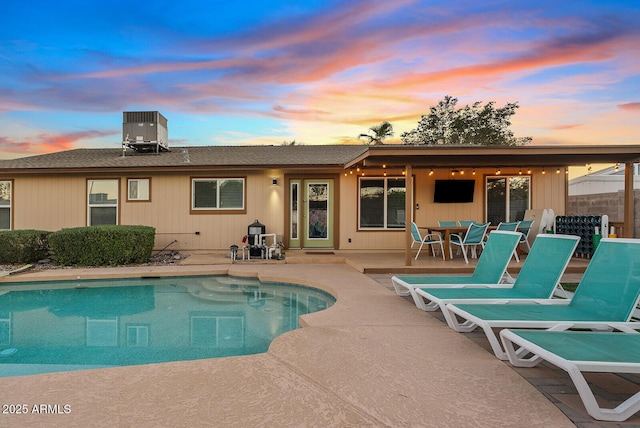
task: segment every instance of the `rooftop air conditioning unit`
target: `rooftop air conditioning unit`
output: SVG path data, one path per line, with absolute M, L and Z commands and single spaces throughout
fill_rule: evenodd
M 128 148 L 138 152 L 153 152 L 157 153 L 169 150 L 168 143 L 168 135 L 167 120 L 162 114 L 157 111 L 150 111 L 148 112 L 123 112 L 123 149 Z

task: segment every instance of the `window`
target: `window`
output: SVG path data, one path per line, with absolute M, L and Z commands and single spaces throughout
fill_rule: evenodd
M 523 220 L 525 211 L 530 208 L 530 176 L 501 176 L 499 177 L 486 177 L 487 204 L 486 209 L 487 216 L 486 220 L 496 225 L 502 222 L 510 222 Z
M 128 190 L 127 201 L 150 201 L 150 180 L 151 179 L 147 178 L 128 179 Z
M 364 229 L 404 229 L 405 225 L 405 201 L 406 191 L 404 178 L 359 178 L 359 228 Z
M 88 194 L 88 226 L 103 225 L 113 225 L 118 224 L 118 198 L 119 180 L 115 179 L 108 180 L 87 180 Z
M 127 340 L 127 346 L 132 347 L 145 347 L 149 346 L 149 325 L 146 324 L 142 325 L 135 325 L 131 324 L 126 326 Z
M 199 211 L 224 210 L 233 211 L 244 210 L 244 201 L 245 197 L 244 192 L 245 182 L 244 178 L 194 178 L 192 181 L 192 211 Z
M 300 213 L 298 208 L 299 192 L 299 182 L 292 182 L 290 192 L 290 211 L 291 209 L 290 218 L 290 239 L 294 240 L 298 240 L 298 227 L 300 219 Z
M 12 230 L 12 224 L 12 181 L 0 181 L 0 230 Z

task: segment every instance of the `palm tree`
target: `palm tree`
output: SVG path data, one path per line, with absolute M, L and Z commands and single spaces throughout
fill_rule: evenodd
M 372 145 L 381 144 L 383 140 L 388 137 L 393 136 L 393 129 L 392 125 L 388 122 L 384 121 L 379 125 L 375 125 L 368 129 L 372 131 L 373 135 L 369 134 L 361 134 L 357 137 L 359 138 L 363 137 L 369 139 L 368 144 L 374 144 Z

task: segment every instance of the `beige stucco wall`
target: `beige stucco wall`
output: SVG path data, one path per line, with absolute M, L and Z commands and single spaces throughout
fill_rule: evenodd
M 232 244 L 239 244 L 247 230 L 247 226 L 256 219 L 267 226 L 267 232 L 282 234 L 284 229 L 283 174 L 276 171 L 267 170 L 258 172 L 243 171 L 184 174 L 174 174 L 154 175 L 151 180 L 151 202 L 126 202 L 126 178 L 150 177 L 150 174 L 95 174 L 88 176 L 94 179 L 109 179 L 118 178 L 120 182 L 119 209 L 119 223 L 130 225 L 148 225 L 156 228 L 156 248 L 162 248 L 172 241 L 177 240 L 170 248 L 184 250 L 213 249 L 226 249 Z M 37 229 L 54 231 L 64 228 L 85 226 L 87 214 L 86 175 L 70 176 L 20 176 L 15 178 L 13 200 L 14 229 Z M 246 214 L 190 214 L 191 176 L 213 177 L 228 176 L 246 177 Z M 279 186 L 272 186 L 273 176 L 280 177 Z
M 288 187 L 282 170 L 269 170 L 257 171 L 236 170 L 192 173 L 136 174 L 42 175 L 21 175 L 14 178 L 13 206 L 14 229 L 38 229 L 54 231 L 63 228 L 85 226 L 87 211 L 86 178 L 116 178 L 120 179 L 119 224 L 146 225 L 156 228 L 156 250 L 176 240 L 169 248 L 179 250 L 215 250 L 228 249 L 231 244 L 240 244 L 249 224 L 256 219 L 267 226 L 267 233 L 285 234 L 285 210 Z M 358 231 L 358 179 L 356 174 L 340 175 L 337 199 L 339 211 L 336 215 L 339 232 L 336 246 L 341 249 L 364 250 L 396 249 L 401 250 L 405 247 L 405 231 Z M 484 176 L 495 174 L 495 170 L 476 170 L 476 188 L 474 202 L 469 204 L 432 204 L 435 179 L 446 179 L 450 171 L 438 170 L 430 177 L 429 170 L 415 169 L 414 173 L 415 181 L 415 202 L 420 208 L 414 211 L 416 222 L 421 225 L 435 224 L 440 220 L 484 220 Z M 246 177 L 246 214 L 190 214 L 191 177 L 202 177 L 218 177 L 225 176 Z M 545 176 L 539 171 L 532 171 L 532 209 L 552 208 L 558 216 L 565 213 L 566 176 L 549 170 Z M 151 202 L 126 202 L 127 178 L 151 177 Z M 287 171 L 290 176 L 302 177 L 319 171 Z M 382 171 L 368 170 L 367 176 L 382 176 Z M 403 176 L 399 170 L 388 170 L 388 176 Z M 503 175 L 518 175 L 518 170 L 502 170 Z M 278 178 L 278 186 L 272 186 L 272 177 Z M 323 171 L 333 175 L 341 171 Z M 466 179 L 474 177 L 467 171 Z

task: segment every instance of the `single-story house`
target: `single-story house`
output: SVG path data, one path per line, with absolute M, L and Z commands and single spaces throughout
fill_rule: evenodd
M 529 146 L 507 147 L 474 146 L 347 145 L 220 146 L 164 147 L 160 150 L 135 150 L 135 142 L 121 148 L 90 149 L 84 148 L 0 161 L 0 229 L 37 229 L 48 230 L 100 224 L 147 225 L 156 228 L 156 249 L 195 250 L 221 250 L 240 242 L 256 218 L 266 226 L 266 231 L 280 236 L 285 248 L 319 248 L 361 251 L 367 250 L 404 249 L 410 265 L 410 231 L 404 226 L 413 221 L 422 226 L 434 225 L 441 220 L 469 220 L 498 222 L 522 219 L 526 209 L 552 209 L 558 216 L 566 213 L 568 190 L 567 167 L 592 163 L 620 163 L 631 165 L 640 159 L 640 145 L 594 146 Z M 625 204 L 625 223 L 633 224 L 633 185 L 627 185 Z M 632 236 L 633 228 L 624 227 L 626 236 Z M 633 183 L 633 175 L 627 174 L 626 182 Z

